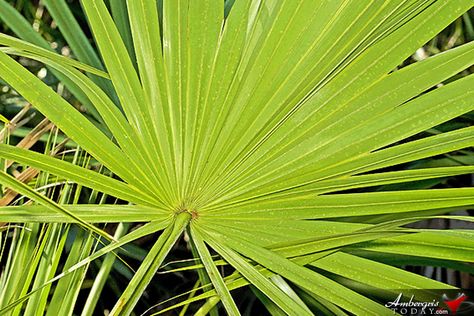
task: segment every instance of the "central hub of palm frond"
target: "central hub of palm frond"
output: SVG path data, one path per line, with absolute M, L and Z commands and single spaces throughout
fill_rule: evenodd
M 110 315 L 130 315 L 165 259 L 186 231 L 189 254 L 200 261 L 179 268 L 199 270 L 199 282 L 183 306 L 203 299 L 207 302 L 195 310 L 197 315 L 218 315 L 221 309 L 233 316 L 241 312 L 230 291 L 251 284 L 254 295 L 274 314 L 297 315 L 327 314 L 393 315 L 384 303 L 387 294 L 407 289 L 445 289 L 449 286 L 398 268 L 415 258 L 417 264 L 465 267 L 458 262 L 474 262 L 473 232 L 425 231 L 402 226 L 474 204 L 473 187 L 436 189 L 450 184 L 441 179 L 474 172 L 471 150 L 459 151 L 473 145 L 474 76 L 467 70 L 474 62 L 474 43 L 467 43 L 433 56 L 422 47 L 424 61 L 416 62 L 409 57 L 444 28 L 472 7 L 472 0 L 330 0 L 110 0 L 80 0 L 94 38 L 87 38 L 65 0 L 42 0 L 78 61 L 49 50 L 50 44 L 31 30 L 19 36 L 33 40 L 34 44 L 0 33 L 0 77 L 74 141 L 75 155 L 54 156 L 0 143 L 0 157 L 55 175 L 72 186 L 46 196 L 8 173 L 0 170 L 0 183 L 34 202 L 0 209 L 0 221 L 75 223 L 112 241 L 102 247 L 80 246 L 63 247 L 71 239 L 53 226 L 38 238 L 42 244 L 32 247 L 39 226 L 13 235 L 18 258 L 27 258 L 22 249 L 48 249 L 52 254 L 43 264 L 41 253 L 21 262 L 44 269 L 16 277 L 17 266 L 0 278 L 0 312 L 22 313 L 25 298 L 32 297 L 25 314 L 44 314 L 36 309 L 38 304 L 49 309 L 46 315 L 70 315 L 77 312 L 70 304 L 89 274 L 80 272 L 90 261 L 144 236 L 162 231 L 143 252 L 147 253 Z M 71 91 L 75 98 L 59 95 L 15 59 L 17 55 L 39 61 Z M 64 262 L 64 275 L 78 272 L 56 286 L 46 283 L 24 298 L 18 297 L 53 275 L 51 265 L 65 250 L 78 257 Z M 0 15 L 14 32 L 23 30 L 29 26 L 6 1 L 0 0 Z M 107 257 L 91 292 L 84 315 L 93 315 L 95 292 L 100 290 L 115 259 Z M 126 225 L 112 237 L 93 223 L 147 223 L 124 236 Z M 23 283 L 38 275 L 40 280 L 12 287 L 7 278 Z M 50 289 L 60 290 L 74 286 L 64 294 L 48 295 Z M 81 113 L 67 101 L 81 104 L 88 111 Z M 17 263 L 13 253 L 8 256 L 8 264 Z M 450 152 L 450 159 L 438 158 Z M 453 218 L 471 221 L 470 217 Z
M 193 220 L 197 219 L 199 217 L 199 213 L 198 212 L 194 210 L 183 209 L 175 212 L 176 216 L 177 215 L 184 213 L 189 214 Z

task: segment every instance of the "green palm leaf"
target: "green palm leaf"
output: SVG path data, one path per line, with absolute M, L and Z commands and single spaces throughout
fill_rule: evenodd
M 12 15 L 0 14 L 24 41 L 0 33 L 0 77 L 92 157 L 93 163 L 70 161 L 0 143 L 0 157 L 54 175 L 58 180 L 92 189 L 85 203 L 79 204 L 80 189 L 73 199 L 54 200 L 54 192 L 39 192 L 2 170 L 0 182 L 35 202 L 0 207 L 0 221 L 19 223 L 53 223 L 44 240 L 38 239 L 38 249 L 53 251 L 53 239 L 65 247 L 59 224 L 72 223 L 112 240 L 95 249 L 92 237 L 81 238 L 70 249 L 63 271 L 53 277 L 37 258 L 19 292 L 13 283 L 22 281 L 12 277 L 0 299 L 0 311 L 18 315 L 23 309 L 32 314 L 35 302 L 41 302 L 41 313 L 70 315 L 79 308 L 77 296 L 89 264 L 103 255 L 108 255 L 100 271 L 107 274 L 114 268 L 114 252 L 139 238 L 163 231 L 142 257 L 137 271 L 125 269 L 131 279 L 116 301 L 109 315 L 131 315 L 183 233 L 201 264 L 191 264 L 174 272 L 200 269 L 199 282 L 191 297 L 160 312 L 185 305 L 183 313 L 195 303 L 206 300 L 195 309 L 197 315 L 219 313 L 219 301 L 230 316 L 245 313 L 233 291 L 248 285 L 271 314 L 305 315 L 320 314 L 391 315 L 377 291 L 421 290 L 428 299 L 436 290 L 454 287 L 395 267 L 396 259 L 463 268 L 461 262 L 474 262 L 473 232 L 464 230 L 423 230 L 402 226 L 474 205 L 474 188 L 438 188 L 410 189 L 409 183 L 473 173 L 473 165 L 418 167 L 409 163 L 474 146 L 474 127 L 444 128 L 438 126 L 474 111 L 474 74 L 460 73 L 474 64 L 474 46 L 472 42 L 397 69 L 409 56 L 474 5 L 472 0 L 395 0 L 385 1 L 363 0 L 289 0 L 181 1 L 129 0 L 110 2 L 110 12 L 104 0 L 80 1 L 99 51 L 95 50 L 65 1 L 44 1 L 79 61 L 52 52 L 47 44 L 11 6 L 0 0 L 0 9 Z M 90 107 L 86 114 L 80 112 L 14 59 L 16 55 L 36 60 L 53 69 L 57 77 L 71 83 L 80 101 Z M 82 314 L 92 315 L 106 275 L 97 278 Z M 115 239 L 95 224 L 122 222 Z M 125 222 L 147 224 L 125 235 Z M 49 304 L 45 304 L 53 282 L 59 281 Z M 444 219 L 472 221 L 469 217 L 439 216 Z M 92 169 L 97 164 L 110 173 L 110 177 Z M 94 204 L 99 191 L 104 194 L 99 204 Z M 389 190 L 397 183 L 405 190 Z M 31 280 L 38 266 L 40 278 Z

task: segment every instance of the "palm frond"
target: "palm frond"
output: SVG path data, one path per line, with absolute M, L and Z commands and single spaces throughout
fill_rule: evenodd
M 419 296 L 431 300 L 438 291 L 456 288 L 399 268 L 396 264 L 440 265 L 473 272 L 462 263 L 474 263 L 473 231 L 466 230 L 442 230 L 405 227 L 429 218 L 473 222 L 469 216 L 442 215 L 474 206 L 473 187 L 434 188 L 450 177 L 474 173 L 471 158 L 431 165 L 420 160 L 455 152 L 456 156 L 468 157 L 463 150 L 474 145 L 474 128 L 466 124 L 450 124 L 453 120 L 472 116 L 474 76 L 465 70 L 474 65 L 474 44 L 469 42 L 407 66 L 403 64 L 406 59 L 474 5 L 471 0 L 371 0 L 303 1 L 281 0 L 118 1 L 82 0 L 81 4 L 97 47 L 97 52 L 64 0 L 44 2 L 78 60 L 57 54 L 12 6 L 0 0 L 0 16 L 22 40 L 0 33 L 0 77 L 93 158 L 80 160 L 78 149 L 72 161 L 0 143 L 0 158 L 40 170 L 39 177 L 51 174 L 67 184 L 58 196 L 57 191 L 39 191 L 2 169 L 0 183 L 22 195 L 18 205 L 0 206 L 0 221 L 25 224 L 25 229 L 13 237 L 0 292 L 0 313 L 36 313 L 35 306 L 47 315 L 72 315 L 81 308 L 78 298 L 90 264 L 105 256 L 81 314 L 93 315 L 108 275 L 119 265 L 114 253 L 143 237 L 151 238 L 151 248 L 140 255 L 138 270 L 125 269 L 130 279 L 113 304 L 110 315 L 131 315 L 176 244 L 189 243 L 196 260 L 170 272 L 198 271 L 199 279 L 188 298 L 155 313 L 185 306 L 181 313 L 218 314 L 222 305 L 228 315 L 246 314 L 235 290 L 249 286 L 264 308 L 274 315 L 308 315 L 317 314 L 392 315 L 392 311 L 384 306 L 384 299 L 403 290 L 419 290 Z M 65 83 L 88 111 L 82 113 L 16 60 L 18 56 L 42 63 Z M 33 263 L 27 274 L 12 276 L 13 266 Z M 121 222 L 113 237 L 101 224 Z M 53 266 L 48 268 L 41 254 L 52 253 Z M 426 187 L 410 185 L 429 180 L 436 181 Z M 66 236 L 79 236 L 68 249 Z M 92 232 L 109 239 L 97 243 Z M 88 230 L 78 235 L 75 223 Z M 137 229 L 128 223 L 146 223 Z

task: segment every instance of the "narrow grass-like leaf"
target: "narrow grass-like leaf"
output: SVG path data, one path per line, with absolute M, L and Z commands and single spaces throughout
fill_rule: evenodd
M 109 315 L 130 315 L 141 296 L 144 291 L 160 266 L 168 253 L 174 245 L 188 224 L 192 216 L 186 212 L 184 212 L 177 215 L 174 220 L 160 236 L 149 252 L 132 279 L 111 311 Z
M 63 56 L 51 51 L 35 45 L 13 37 L 0 33 L 0 45 L 15 49 L 21 52 L 22 51 L 42 57 L 46 58 L 61 64 L 70 66 L 87 72 L 98 76 L 104 78 L 108 79 L 109 77 L 107 73 L 94 67 L 80 62 L 68 57 Z
M 284 124 L 289 128 L 281 128 L 281 122 L 276 125 L 276 129 L 281 130 L 284 135 L 296 136 L 295 131 L 303 132 L 315 125 L 305 119 L 320 120 L 323 113 L 318 113 L 320 109 L 332 109 L 332 106 L 321 106 L 330 100 L 340 104 L 344 100 L 336 99 L 341 93 L 345 97 L 361 94 L 363 90 L 379 78 L 383 77 L 432 36 L 436 34 L 436 30 L 441 30 L 450 22 L 453 16 L 459 15 L 472 5 L 462 0 L 450 2 L 436 2 L 427 8 L 423 13 L 416 16 L 407 23 L 369 49 L 346 68 L 328 84 L 314 95 L 320 101 L 318 106 L 298 107 L 297 116 L 291 112 L 286 116 L 285 121 L 291 114 L 291 120 Z M 291 168 L 275 161 L 276 165 L 265 165 L 264 168 L 268 168 L 272 176 L 265 177 L 265 182 L 273 177 L 282 176 L 282 172 L 291 172 Z M 224 177 L 219 173 L 214 173 L 214 178 L 221 183 L 225 181 L 228 185 L 232 182 L 231 178 Z M 206 198 L 210 199 L 221 196 L 221 192 L 216 190 L 216 187 L 208 185 L 213 195 Z M 254 142 L 267 142 L 267 136 L 254 139 Z M 283 135 L 274 133 L 273 140 L 279 141 Z M 236 138 L 249 141 L 239 133 L 235 133 Z M 221 136 L 223 142 L 229 143 L 225 134 Z M 269 190 L 269 184 L 262 185 L 262 190 Z M 229 133 L 234 128 L 234 124 L 228 124 Z M 336 20 L 338 15 L 327 14 Z M 241 185 L 236 185 L 233 189 L 242 189 Z M 435 18 L 426 20 L 424 16 L 431 16 Z M 258 174 L 262 176 L 266 173 L 259 170 Z M 271 14 L 276 14 L 279 12 L 276 8 Z M 315 162 L 310 166 L 321 165 Z M 240 111 L 239 107 L 235 105 L 236 111 Z M 240 166 L 245 169 L 248 165 Z M 393 47 L 387 51 L 386 47 Z M 309 159 L 303 162 L 310 163 Z M 284 13 L 290 15 L 291 11 Z M 427 27 L 428 20 L 431 25 Z M 316 156 L 324 156 L 323 153 Z M 284 183 L 279 181 L 280 186 Z M 283 167 L 283 170 L 276 170 Z M 253 118 L 249 118 L 250 123 Z
M 261 274 L 258 270 L 239 255 L 230 249 L 222 247 L 217 241 L 210 238 L 208 242 L 226 261 L 233 266 L 250 282 L 266 295 L 284 311 L 289 315 L 313 315 L 308 309 L 294 301 L 266 277 Z
M 421 62 L 413 64 L 389 75 L 376 82 L 363 94 L 353 99 L 343 108 L 336 106 L 327 106 L 321 110 L 329 111 L 324 118 L 318 116 L 318 120 L 311 123 L 311 129 L 302 129 L 306 132 L 297 137 L 292 133 L 282 134 L 276 146 L 270 149 L 267 145 L 254 155 L 249 162 L 250 166 L 241 176 L 253 174 L 275 158 L 281 159 L 281 154 L 286 152 L 299 143 L 298 150 L 294 150 L 294 156 L 288 156 L 284 159 L 290 160 L 300 155 L 299 148 L 313 148 L 322 138 L 337 139 L 341 127 L 346 130 L 359 125 L 365 125 L 368 116 L 374 117 L 381 114 L 410 99 L 426 89 L 472 64 L 474 52 L 474 44 L 470 43 L 457 48 L 435 56 Z
M 123 109 L 128 120 L 139 136 L 136 140 L 144 155 L 147 155 L 149 161 L 156 161 L 157 157 L 157 153 L 156 148 L 158 141 L 154 136 L 155 127 L 152 122 L 148 104 L 147 104 L 139 78 L 128 55 L 127 51 L 118 31 L 105 5 L 102 0 L 97 1 L 87 0 L 82 2 L 85 11 L 89 18 L 89 22 L 94 33 L 95 39 L 98 45 L 105 63 L 106 67 L 121 103 Z M 163 181 L 159 176 L 163 171 L 157 164 L 153 163 L 148 165 L 155 171 L 147 175 L 149 179 L 154 181 L 156 187 L 163 188 Z
M 206 216 L 216 216 L 220 218 L 269 218 L 273 217 L 281 219 L 304 219 L 331 218 L 349 216 L 358 216 L 380 214 L 411 212 L 423 210 L 447 208 L 473 205 L 474 201 L 473 194 L 474 188 L 459 188 L 453 189 L 412 190 L 342 194 L 323 195 L 319 196 L 313 195 L 270 201 L 262 202 L 262 206 L 256 203 L 251 206 L 236 207 L 231 214 L 225 210 L 219 211 L 205 212 Z
M 228 314 L 232 316 L 236 315 L 240 315 L 240 313 L 216 266 L 209 251 L 206 246 L 199 231 L 191 227 L 191 234 L 195 245 L 199 253 L 199 255 L 208 274 Z
M 154 199 L 148 196 L 148 195 L 122 182 L 87 169 L 72 164 L 65 161 L 48 156 L 40 154 L 13 146 L 4 144 L 0 144 L 0 157 L 13 160 L 32 167 L 52 173 L 68 180 L 76 182 L 80 184 L 117 197 L 140 204 L 154 205 Z
M 115 173 L 131 184 L 137 184 L 138 187 L 142 181 L 126 167 L 129 164 L 127 159 L 122 155 L 122 151 L 115 145 L 89 121 L 77 111 L 70 106 L 67 102 L 19 64 L 2 52 L 0 52 L 0 61 L 1 77 L 43 113 L 69 136 Z M 142 185 L 142 190 L 147 190 L 147 186 Z M 84 129 L 89 132 L 83 133 Z
M 93 48 L 72 12 L 65 0 L 45 0 L 44 3 L 46 6 L 48 11 L 51 15 L 61 31 L 61 32 L 77 59 L 98 69 L 103 69 L 103 66 L 96 52 Z M 94 77 L 91 79 L 107 92 L 110 97 L 114 97 L 115 93 L 112 85 L 109 81 Z
M 82 219 L 70 211 L 44 196 L 38 193 L 26 185 L 18 181 L 14 178 L 6 173 L 0 170 L 0 182 L 4 185 L 26 196 L 50 209 L 65 216 L 70 218 L 85 229 L 96 233 L 100 236 L 102 236 L 110 240 L 114 240 L 112 236 L 100 229 L 86 222 Z
M 147 163 L 148 159 L 146 152 L 141 144 L 134 141 L 141 136 L 132 128 L 123 115 L 108 96 L 88 78 L 78 71 L 69 67 L 65 67 L 53 61 L 46 61 L 47 64 L 73 79 L 79 87 L 88 97 L 100 114 L 113 136 L 117 141 L 121 148 L 134 166 L 135 173 L 140 176 L 143 180 L 147 182 L 150 187 L 154 187 L 153 182 L 149 175 L 154 173 L 153 164 Z M 168 193 L 168 200 L 170 199 Z
M 53 295 L 49 301 L 47 311 L 45 316 L 64 315 L 72 314 L 76 300 L 87 272 L 87 266 L 77 270 L 63 278 L 60 279 L 55 288 Z M 88 256 L 92 248 L 94 241 L 94 237 L 89 233 L 84 234 L 80 234 L 77 239 L 77 242 L 73 243 L 66 261 L 63 270 L 67 270 L 72 265 L 76 262 Z
M 213 0 L 202 0 L 198 1 L 189 1 L 189 5 L 185 32 L 179 35 L 184 45 L 183 50 L 185 56 L 181 65 L 183 74 L 185 77 L 183 81 L 183 131 L 184 137 L 182 166 L 183 172 L 182 179 L 185 183 L 183 190 L 186 196 L 195 195 L 195 193 L 191 191 L 195 184 L 190 182 L 195 172 L 194 153 L 200 150 L 196 143 L 197 135 L 203 123 L 202 112 L 205 108 L 201 105 L 206 96 L 214 69 L 216 61 L 216 55 L 222 28 L 224 23 L 224 2 Z
M 31 43 L 46 49 L 52 50 L 48 42 L 38 33 L 26 19 L 9 4 L 4 0 L 0 0 L 0 17 L 15 33 L 19 37 Z M 100 122 L 100 117 L 87 99 L 76 86 L 73 81 L 59 73 L 55 73 L 53 69 L 53 74 L 66 85 L 73 94 L 88 110 L 94 117 L 96 119 Z
M 101 291 L 106 283 L 107 279 L 110 275 L 111 270 L 116 258 L 114 253 L 108 253 L 105 257 L 98 273 L 91 288 L 83 309 L 81 316 L 92 316 L 98 301 L 99 301 Z M 121 238 L 127 231 L 130 225 L 121 223 L 117 228 L 113 237 L 117 240 Z
M 126 244 L 144 236 L 154 233 L 166 227 L 171 223 L 169 218 L 165 220 L 152 222 L 118 239 L 117 241 L 105 246 L 90 256 L 77 263 L 42 285 L 38 288 L 33 289 L 26 295 L 0 309 L 0 313 L 5 313 L 27 300 L 32 295 L 38 291 L 67 275 L 88 264 L 92 261 Z
M 138 1 L 127 1 L 128 14 L 130 21 L 134 47 L 136 51 L 141 53 L 137 55 L 137 60 L 141 84 L 142 84 L 144 97 L 148 105 L 147 109 L 150 123 L 154 127 L 151 131 L 157 144 L 153 144 L 158 157 L 160 165 L 166 165 L 165 172 L 162 176 L 169 187 L 174 188 L 177 186 L 177 180 L 174 173 L 175 163 L 173 159 L 173 152 L 171 134 L 170 112 L 173 105 L 168 102 L 168 96 L 166 78 L 166 72 L 164 68 L 159 24 L 157 2 L 152 0 Z M 175 189 L 171 193 L 175 201 L 179 200 Z M 162 127 L 163 132 L 159 132 Z
M 280 200 L 282 204 L 284 200 L 300 197 L 321 195 L 326 193 L 358 188 L 362 188 L 381 185 L 400 183 L 430 179 L 442 177 L 446 177 L 474 172 L 474 166 L 457 166 L 459 167 L 432 168 L 407 170 L 377 173 L 357 176 L 343 177 L 337 177 L 333 179 L 324 180 L 310 183 L 300 187 L 296 187 L 290 190 L 286 190 L 273 195 L 263 196 L 260 198 L 244 200 L 226 204 L 221 204 L 219 207 L 220 210 L 226 209 L 230 207 L 234 208 L 251 203 L 265 204 L 266 199 L 272 204 Z
M 215 234 L 215 238 L 218 238 L 222 243 L 244 255 L 252 259 L 285 278 L 297 284 L 318 295 L 323 296 L 330 301 L 355 314 L 370 315 L 390 315 L 391 311 L 372 301 L 317 273 L 296 264 L 272 251 L 260 247 L 246 241 L 228 237 L 220 234 Z
M 127 12 L 127 1 L 109 1 L 112 15 L 113 16 L 114 24 L 116 25 L 122 39 L 129 55 L 133 63 L 135 63 L 135 52 L 133 48 L 133 42 L 131 33 L 129 20 Z
M 182 171 L 184 138 L 183 129 L 183 110 L 183 88 L 186 84 L 182 64 L 184 64 L 186 59 L 184 36 L 186 28 L 189 4 L 190 0 L 182 1 L 165 1 L 163 4 L 163 60 L 166 71 L 167 95 L 167 101 L 170 106 L 170 110 L 169 117 L 171 128 L 170 134 L 171 138 L 170 143 L 173 147 L 174 172 L 176 180 L 177 192 L 183 192 L 183 183 L 177 179 L 182 179 L 183 169 Z
M 471 238 L 466 239 L 453 234 L 449 235 L 444 233 L 428 232 L 422 232 L 416 234 L 381 240 L 373 241 L 356 246 L 361 247 L 367 250 L 374 251 L 378 251 L 387 253 L 402 254 L 414 256 L 440 259 L 464 262 L 474 262 L 474 246 Z
M 316 267 L 374 287 L 393 291 L 411 289 L 427 289 L 427 292 L 432 289 L 448 289 L 453 287 L 437 281 L 432 280 L 422 276 L 383 264 L 342 252 L 337 252 L 312 263 L 311 265 Z
M 393 110 L 382 117 L 372 118 L 372 124 L 365 124 L 364 127 L 346 131 L 337 137 L 332 136 L 323 141 L 308 152 L 301 154 L 285 163 L 279 159 L 274 159 L 272 163 L 259 170 L 260 177 L 265 180 L 259 185 L 247 183 L 247 188 L 255 187 L 252 193 L 258 195 L 283 189 L 313 180 L 318 178 L 318 173 L 330 167 L 332 172 L 336 174 L 338 164 L 365 156 L 372 151 L 386 146 L 423 131 L 474 109 L 471 99 L 474 94 L 469 88 L 474 82 L 474 76 L 468 76 L 450 84 L 423 95 Z M 282 182 L 282 177 L 287 180 Z M 460 94 L 460 90 L 466 92 Z M 260 180 L 254 179 L 256 183 Z M 441 111 L 443 108 L 446 112 Z
M 160 221 L 170 216 L 171 212 L 168 210 L 161 210 L 155 207 L 149 207 L 138 205 L 109 205 L 81 204 L 79 205 L 67 205 L 68 210 L 82 219 L 87 222 L 94 223 L 131 222 L 137 222 Z M 30 223 L 72 223 L 76 221 L 66 215 L 64 215 L 42 205 L 22 205 L 20 206 L 14 206 L 0 207 L 0 220 L 4 222 L 21 223 L 21 222 Z

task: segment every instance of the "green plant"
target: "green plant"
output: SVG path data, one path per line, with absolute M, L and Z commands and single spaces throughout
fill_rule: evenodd
M 213 1 L 207 0 L 111 2 L 112 17 L 102 0 L 81 0 L 100 53 L 100 59 L 63 1 L 44 1 L 79 62 L 55 53 L 1 0 L 2 15 L 31 43 L 0 34 L 0 77 L 104 167 L 100 171 L 90 170 L 87 155 L 82 161 L 78 149 L 72 163 L 2 143 L 0 156 L 127 202 L 109 205 L 91 196 L 91 204 L 77 204 L 78 195 L 64 193 L 56 202 L 2 171 L 0 182 L 37 203 L 0 207 L 0 220 L 7 222 L 55 223 L 42 232 L 35 223 L 16 229 L 18 249 L 25 247 L 36 253 L 65 244 L 70 222 L 90 231 L 75 242 L 63 271 L 53 278 L 54 271 L 41 267 L 39 255 L 34 261 L 41 275 L 31 268 L 27 276 L 3 278 L 2 313 L 41 315 L 34 300 L 51 314 L 71 314 L 88 264 L 106 254 L 105 271 L 114 263 L 113 251 L 143 236 L 162 231 L 112 310 L 111 315 L 129 315 L 180 236 L 186 231 L 192 251 L 201 263 L 184 268 L 198 270 L 202 292 L 173 307 L 206 300 L 196 314 L 216 313 L 219 300 L 229 315 L 240 314 L 230 292 L 248 284 L 272 314 L 308 315 L 313 313 L 371 315 L 392 315 L 370 288 L 397 293 L 403 289 L 447 289 L 451 286 L 395 268 L 395 262 L 415 260 L 422 265 L 440 265 L 472 272 L 472 267 L 461 264 L 474 261 L 473 232 L 462 230 L 420 230 L 402 226 L 429 218 L 447 218 L 472 221 L 469 217 L 441 215 L 474 204 L 474 188 L 360 192 L 351 190 L 473 173 L 474 165 L 400 170 L 401 164 L 463 149 L 474 144 L 474 127 L 466 127 L 426 137 L 420 133 L 474 110 L 473 75 L 466 75 L 432 89 L 474 64 L 474 43 L 468 43 L 395 71 L 398 65 L 473 5 L 471 0 L 323 1 Z M 7 54 L 30 58 L 45 63 L 87 108 L 88 116 L 80 112 Z M 101 286 L 93 287 L 83 314 L 92 315 Z M 91 223 L 122 222 L 114 237 Z M 125 235 L 128 222 L 148 223 Z M 52 302 L 47 304 L 51 284 L 59 279 Z M 219 266 L 232 267 L 236 271 L 223 277 Z M 101 238 L 104 247 L 94 250 L 94 238 Z M 103 287 L 104 275 L 97 278 Z

